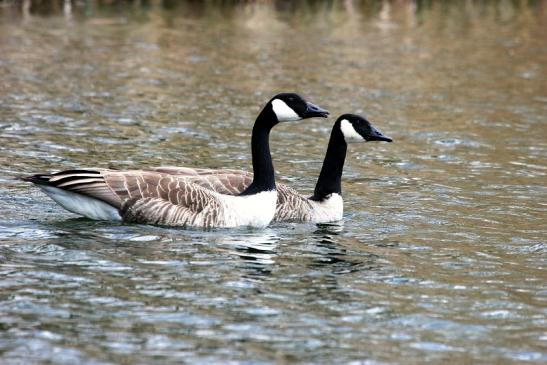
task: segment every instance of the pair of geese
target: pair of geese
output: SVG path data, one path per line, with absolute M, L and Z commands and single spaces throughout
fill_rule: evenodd
M 98 168 L 87 168 L 68 170 L 50 174 L 33 175 L 22 179 L 38 185 L 50 198 L 69 211 L 95 220 L 114 220 L 134 223 L 204 228 L 246 226 L 263 227 L 274 221 L 310 222 L 319 223 L 342 220 L 343 204 L 341 194 L 341 178 L 348 143 L 372 141 L 393 141 L 376 129 L 364 118 L 354 114 L 344 114 L 337 119 L 333 127 L 323 165 L 313 195 L 307 198 L 284 184 L 276 184 L 269 145 L 269 135 L 272 128 L 281 122 L 290 122 L 315 117 L 327 117 L 328 112 L 293 93 L 282 93 L 275 96 L 266 104 L 254 123 L 251 140 L 253 173 L 227 169 L 221 170 L 178 167 L 162 167 L 139 170 L 118 170 Z

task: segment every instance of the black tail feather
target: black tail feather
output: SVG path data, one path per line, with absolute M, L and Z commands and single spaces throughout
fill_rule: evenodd
M 51 176 L 67 175 L 74 174 L 93 174 L 100 175 L 100 172 L 95 170 L 79 169 L 72 169 L 68 170 L 65 170 L 61 171 L 51 174 Z
M 66 170 L 54 173 L 48 174 L 39 174 L 23 177 L 21 177 L 21 180 L 29 182 L 40 185 L 56 186 L 62 183 L 65 183 L 69 181 L 76 180 L 82 178 L 79 176 L 71 176 L 71 174 L 79 174 L 96 175 L 100 176 L 100 172 L 95 170 L 79 169 L 73 169 L 71 170 Z M 69 175 L 65 177 L 59 178 L 57 177 L 63 175 Z M 56 179 L 52 183 L 51 178 L 55 177 Z
M 47 174 L 36 174 L 38 175 L 34 175 L 23 177 L 21 177 L 21 180 L 28 182 L 29 182 L 40 185 L 51 185 L 49 181 L 51 175 Z

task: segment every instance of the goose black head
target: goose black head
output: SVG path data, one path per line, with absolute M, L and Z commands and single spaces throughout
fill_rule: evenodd
M 293 93 L 280 93 L 272 98 L 269 103 L 270 107 L 278 122 L 282 122 L 297 121 L 303 119 L 315 117 L 327 117 L 329 113 L 328 111 L 317 106 L 303 99 L 300 95 Z
M 366 142 L 373 141 L 379 141 L 392 142 L 392 139 L 383 134 L 370 124 L 371 123 L 361 116 L 353 114 L 344 114 L 339 117 L 336 123 L 342 134 L 346 143 Z

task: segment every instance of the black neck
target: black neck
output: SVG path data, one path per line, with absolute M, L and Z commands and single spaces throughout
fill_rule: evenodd
M 253 127 L 251 143 L 253 171 L 254 177 L 253 182 L 239 195 L 251 195 L 266 191 L 276 190 L 275 181 L 274 170 L 269 147 L 269 137 L 270 131 L 277 122 L 277 119 L 274 114 L 269 105 L 267 105 L 258 116 Z
M 342 174 L 347 148 L 347 144 L 339 127 L 335 125 L 332 130 L 327 150 L 321 171 L 315 187 L 314 194 L 310 199 L 318 201 L 322 200 L 330 194 L 334 193 L 341 194 L 341 182 Z

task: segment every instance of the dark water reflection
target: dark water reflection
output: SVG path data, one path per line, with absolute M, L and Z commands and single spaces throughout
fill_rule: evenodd
M 109 4 L 91 0 L 64 11 L 62 2 L 36 2 L 25 10 L 5 3 L 0 8 L 0 353 L 1 363 L 109 364 L 114 363 L 386 363 L 546 363 L 546 172 L 546 2 L 373 2 L 369 1 L 177 2 L 147 1 Z M 250 168 L 249 129 L 261 104 L 277 91 L 297 90 L 336 115 L 346 112 L 364 113 L 396 143 L 350 145 L 344 179 L 345 221 L 322 226 L 279 224 L 263 230 L 189 231 L 88 221 L 62 211 L 44 196 L 14 178 L 37 171 L 91 165 L 121 167 L 173 165 Z M 312 191 L 333 120 L 279 126 L 271 136 L 278 179 L 303 191 Z

